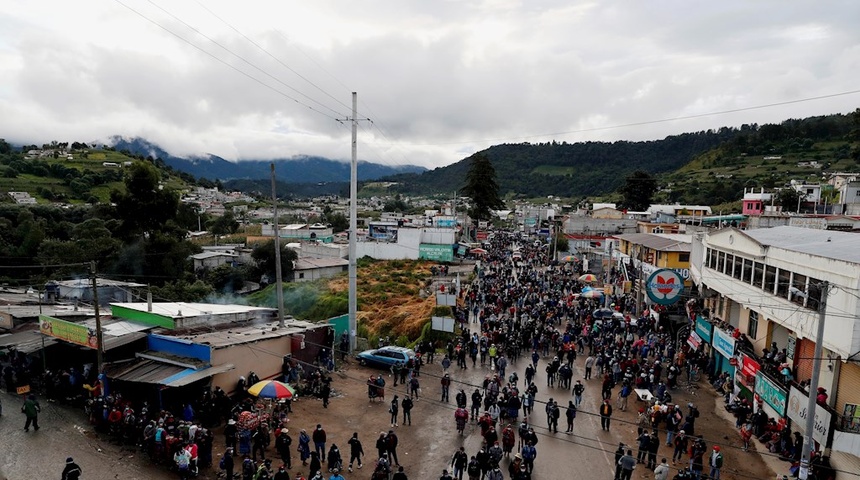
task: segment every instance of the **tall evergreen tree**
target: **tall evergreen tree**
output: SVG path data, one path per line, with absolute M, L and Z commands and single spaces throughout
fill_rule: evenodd
M 637 170 L 627 177 L 624 185 L 619 189 L 623 197 L 621 204 L 621 208 L 634 211 L 646 211 L 651 204 L 653 197 L 657 190 L 657 180 L 645 171 Z
M 470 198 L 473 203 L 468 213 L 474 220 L 489 220 L 492 214 L 491 210 L 504 208 L 505 204 L 499 195 L 499 186 L 496 179 L 496 172 L 488 157 L 481 152 L 472 156 L 470 168 L 466 176 L 466 182 L 461 190 L 461 194 Z

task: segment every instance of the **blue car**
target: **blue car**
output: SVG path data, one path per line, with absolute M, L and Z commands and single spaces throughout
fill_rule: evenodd
M 403 347 L 391 346 L 388 346 L 377 349 L 367 350 L 360 353 L 355 357 L 361 365 L 383 368 L 389 368 L 396 363 L 405 363 L 410 359 L 415 357 L 415 352 L 411 349 Z

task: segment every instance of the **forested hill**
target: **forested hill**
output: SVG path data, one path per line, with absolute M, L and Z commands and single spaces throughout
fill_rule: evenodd
M 723 128 L 719 130 L 669 136 L 662 140 L 637 142 L 619 141 L 611 143 L 605 142 L 518 144 L 505 144 L 494 146 L 482 152 L 488 156 L 495 168 L 502 196 L 511 192 L 530 197 L 553 195 L 571 197 L 606 194 L 615 190 L 622 184 L 626 176 L 636 170 L 643 170 L 655 174 L 677 170 L 701 154 L 740 134 L 739 129 Z M 400 182 L 396 190 L 406 193 L 450 192 L 461 187 L 471 162 L 467 158 L 460 162 L 416 175 L 408 174 L 389 177 L 393 181 Z

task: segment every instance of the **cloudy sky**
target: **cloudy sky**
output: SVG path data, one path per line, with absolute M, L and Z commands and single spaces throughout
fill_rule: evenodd
M 359 129 L 359 157 L 388 165 L 416 164 L 431 167 L 446 165 L 496 143 L 654 139 L 682 132 L 850 111 L 860 106 L 860 87 L 860 2 L 852 0 L 826 2 L 773 0 L 704 2 L 673 1 L 433 0 L 294 1 L 150 0 L 5 0 L 0 13 L 0 138 L 20 143 L 102 140 L 114 135 L 145 137 L 177 155 L 211 153 L 230 159 L 266 159 L 305 154 L 347 159 L 350 154 L 350 127 L 337 121 L 351 115 L 351 91 L 358 92 L 360 118 L 370 118 Z M 823 97 L 827 98 L 752 109 L 747 108 Z

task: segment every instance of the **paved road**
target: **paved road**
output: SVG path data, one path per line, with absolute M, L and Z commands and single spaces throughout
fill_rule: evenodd
M 96 436 L 91 427 L 85 423 L 83 413 L 41 400 L 42 413 L 39 418 L 40 431 L 23 432 L 25 417 L 19 410 L 24 398 L 0 392 L 0 399 L 3 405 L 3 415 L 0 419 L 0 436 L 3 440 L 0 450 L 0 479 L 21 480 L 60 478 L 67 457 L 72 456 L 81 467 L 84 473 L 83 478 L 87 480 L 159 480 L 177 478 L 166 471 L 149 467 L 148 463 L 138 452 L 107 444 Z

